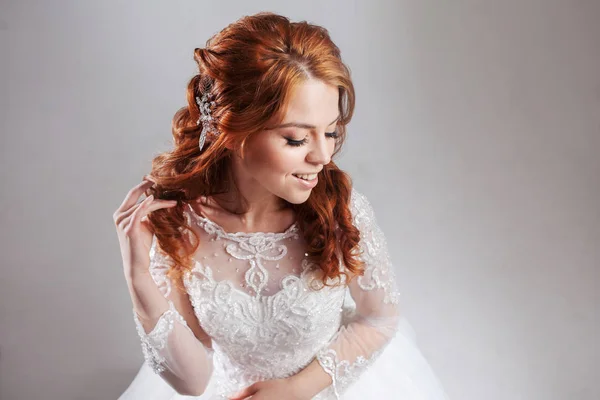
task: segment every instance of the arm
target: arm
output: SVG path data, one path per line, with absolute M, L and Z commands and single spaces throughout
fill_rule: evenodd
M 166 273 L 172 262 L 171 258 L 157 251 L 157 238 L 153 238 L 150 254 L 150 266 L 148 271 L 126 278 L 133 303 L 133 316 L 140 339 L 145 360 L 154 372 L 158 374 L 179 393 L 185 395 L 200 395 L 205 389 L 212 373 L 212 351 L 210 347 L 210 339 L 201 328 L 195 316 L 187 294 L 171 283 Z
M 381 353 L 397 331 L 400 314 L 398 305 L 400 294 L 397 289 L 394 275 L 384 235 L 377 225 L 372 207 L 364 195 L 352 190 L 351 206 L 354 225 L 361 231 L 360 249 L 362 253 L 360 257 L 365 264 L 364 276 L 355 277 L 349 284 L 349 290 L 356 305 L 356 313 L 349 323 L 342 326 L 327 346 L 318 352 L 314 361 L 291 379 L 299 387 L 311 387 L 311 395 L 315 395 L 325 388 L 331 385 L 337 398 L 360 376 Z

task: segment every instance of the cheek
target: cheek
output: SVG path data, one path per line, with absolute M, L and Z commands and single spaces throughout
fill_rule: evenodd
M 288 150 L 288 149 L 275 148 L 268 146 L 264 146 L 251 153 L 253 154 L 248 159 L 250 168 L 254 174 L 263 176 L 277 174 L 277 175 L 286 174 L 290 174 L 296 171 L 299 161 L 301 161 L 301 156 L 299 151 Z
M 329 149 L 329 153 L 330 157 L 332 157 L 335 150 L 336 142 L 336 140 L 334 139 L 329 139 L 330 143 Z

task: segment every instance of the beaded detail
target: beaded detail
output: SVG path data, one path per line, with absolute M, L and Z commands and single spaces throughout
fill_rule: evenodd
M 340 399 L 340 394 L 359 378 L 359 377 L 379 356 L 383 349 L 373 352 L 369 358 L 359 356 L 353 363 L 346 360 L 340 360 L 336 351 L 332 349 L 328 349 L 319 352 L 316 357 L 322 367 L 325 371 L 332 379 L 332 386 L 335 399 Z
M 315 359 L 332 378 L 333 384 L 314 397 L 318 400 L 337 398 L 376 359 L 381 351 L 375 349 L 367 354 L 352 357 L 334 349 L 347 316 L 355 316 L 356 305 L 351 299 L 360 292 L 359 298 L 371 293 L 375 296 L 368 300 L 371 308 L 377 302 L 390 309 L 399 301 L 385 239 L 375 222 L 373 210 L 365 197 L 353 189 L 351 200 L 352 221 L 361 233 L 360 256 L 365 263 L 365 275 L 354 280 L 355 293 L 350 297 L 348 285 L 330 286 L 317 285 L 319 268 L 309 261 L 304 241 L 295 223 L 282 233 L 230 233 L 211 220 L 196 213 L 189 203 L 184 213 L 188 223 L 199 237 L 200 245 L 194 257 L 194 268 L 185 274 L 183 281 L 201 328 L 211 338 L 214 369 L 210 381 L 211 388 L 216 395 L 224 398 L 257 381 L 289 377 L 299 372 Z M 174 322 L 182 320 L 166 312 L 153 336 L 140 334 L 145 358 L 155 371 L 159 371 L 166 361 L 159 356 Z M 151 274 L 163 294 L 168 297 L 171 287 L 166 274 L 173 260 L 156 251 L 154 241 L 151 252 Z M 355 338 L 345 338 L 352 344 Z
M 201 237 L 207 245 L 222 249 L 215 258 L 209 249 L 201 254 L 210 254 L 214 257 L 198 255 L 193 269 L 184 281 L 197 317 L 206 333 L 212 337 L 213 349 L 222 356 L 216 358 L 213 377 L 222 395 L 230 393 L 259 380 L 281 378 L 293 375 L 311 362 L 318 349 L 324 346 L 339 328 L 345 292 L 345 286 L 315 290 L 309 284 L 314 281 L 315 265 L 307 260 L 296 223 L 281 233 L 229 233 L 209 219 L 197 214 L 190 208 L 193 223 L 207 234 Z M 213 260 L 221 256 L 228 258 L 227 265 L 220 265 L 218 273 Z M 223 272 L 223 268 L 230 268 L 228 274 Z M 280 276 L 275 281 L 271 278 L 275 275 Z M 292 255 L 290 246 L 295 247 Z
M 395 288 L 396 284 L 395 278 L 385 236 L 376 222 L 373 209 L 366 197 L 357 191 L 353 191 L 351 206 L 351 210 L 353 217 L 353 224 L 361 231 L 361 238 L 360 247 L 363 253 L 360 258 L 365 264 L 365 271 L 364 275 L 357 278 L 359 286 L 366 291 L 371 291 L 377 289 L 381 289 L 385 290 L 384 304 L 399 304 L 400 292 Z
M 373 315 L 358 315 L 355 308 L 351 321 L 362 326 L 365 332 L 364 326 L 370 326 L 367 330 L 370 339 L 359 337 L 343 327 L 337 332 L 328 345 L 317 352 L 316 358 L 323 369 L 332 379 L 332 387 L 334 399 L 339 399 L 341 394 L 376 360 L 394 335 L 397 329 L 397 318 L 398 310 L 396 306 L 399 302 L 400 293 L 396 287 L 395 277 L 384 234 L 377 224 L 372 207 L 365 196 L 353 189 L 352 195 L 351 210 L 353 217 L 353 225 L 359 229 L 361 237 L 359 245 L 361 252 L 359 257 L 364 263 L 364 275 L 356 278 L 354 295 L 361 291 L 370 293 L 361 295 L 367 297 L 363 301 L 370 306 L 364 307 L 369 309 L 374 302 L 381 301 L 380 310 L 372 311 Z M 374 350 L 370 351 L 361 350 L 367 354 L 354 357 L 334 350 L 339 342 L 352 343 L 354 348 L 352 354 L 363 347 L 373 347 L 373 343 L 377 343 Z M 371 342 L 371 346 L 365 344 Z
M 174 326 L 175 320 L 183 325 L 191 332 L 184 318 L 176 310 L 173 303 L 169 300 L 169 310 L 162 314 L 155 326 L 149 333 L 146 333 L 135 310 L 133 312 L 133 317 L 136 325 L 136 329 L 141 341 L 142 349 L 145 360 L 155 373 L 159 373 L 165 371 L 165 358 L 159 353 L 167 344 L 168 337 Z
M 262 232 L 252 233 L 230 233 L 226 232 L 218 225 L 209 219 L 196 214 L 189 204 L 188 205 L 191 215 L 195 216 L 197 220 L 197 225 L 204 229 L 210 235 L 215 236 L 211 239 L 229 241 L 230 243 L 225 246 L 225 250 L 230 256 L 240 260 L 247 260 L 250 267 L 245 273 L 245 282 L 254 292 L 254 297 L 259 297 L 267 284 L 269 277 L 269 273 L 267 269 L 264 265 L 264 261 L 279 261 L 288 254 L 287 245 L 279 243 L 286 239 L 299 239 L 297 224 L 293 224 L 282 233 L 266 233 Z

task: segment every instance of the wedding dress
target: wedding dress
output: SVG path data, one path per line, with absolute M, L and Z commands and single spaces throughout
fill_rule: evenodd
M 210 343 L 195 336 L 169 299 L 172 287 L 166 273 L 173 259 L 157 250 L 155 236 L 150 251 L 150 273 L 170 306 L 150 332 L 145 332 L 134 310 L 133 317 L 141 342 L 145 362 L 129 387 L 119 400 L 168 400 L 185 399 L 222 400 L 257 381 L 288 377 L 298 373 L 315 359 L 332 380 L 332 384 L 312 398 L 316 400 L 400 399 L 405 400 L 447 400 L 446 395 L 438 379 L 416 345 L 414 332 L 399 310 L 399 294 L 385 238 L 376 221 L 372 207 L 365 196 L 353 189 L 350 201 L 353 223 L 361 233 L 361 260 L 365 262 L 365 274 L 337 287 L 324 287 L 318 277 L 319 268 L 305 257 L 306 244 L 295 223 L 282 233 L 230 233 L 186 204 L 184 215 L 202 242 L 194 256 L 194 268 L 184 276 L 184 283 L 196 316 Z M 208 380 L 208 386 L 201 396 L 185 396 L 178 393 L 164 380 L 165 376 Z

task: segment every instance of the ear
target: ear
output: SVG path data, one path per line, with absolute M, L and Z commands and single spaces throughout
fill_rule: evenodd
M 245 141 L 236 144 L 228 143 L 225 147 L 235 156 L 242 159 L 244 158 L 244 153 Z
M 240 145 L 235 143 L 233 142 L 235 141 L 227 140 L 225 142 L 224 140 L 223 146 L 228 150 L 233 153 L 239 153 L 239 151 Z
M 231 142 L 227 141 L 224 143 L 224 147 L 228 150 L 232 152 L 236 151 L 234 146 Z

